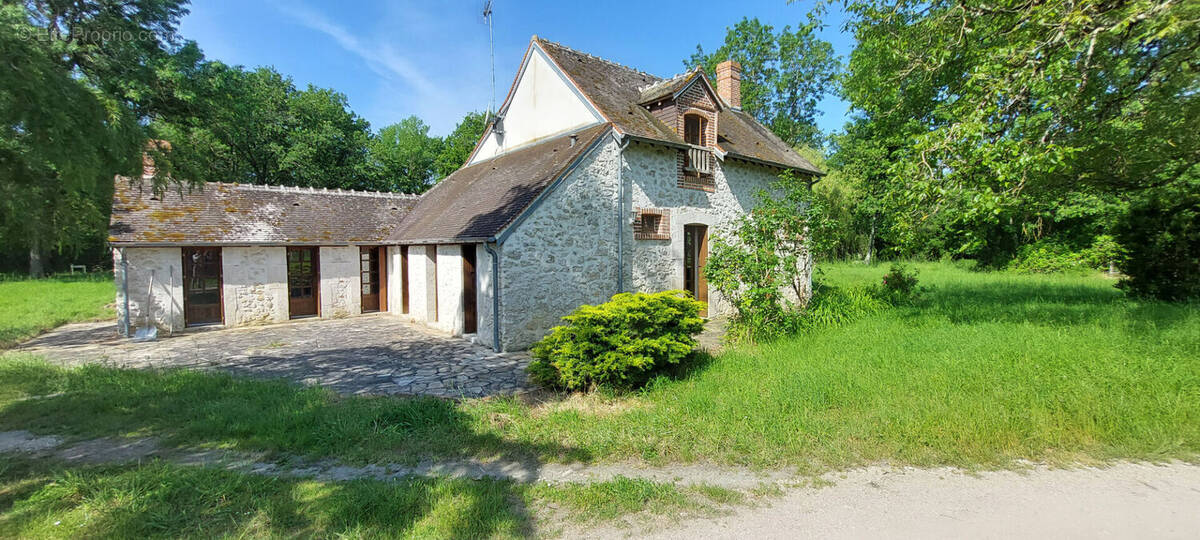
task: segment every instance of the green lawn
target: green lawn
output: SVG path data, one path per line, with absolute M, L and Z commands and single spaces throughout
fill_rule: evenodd
M 770 345 L 733 348 L 681 380 L 661 379 L 634 396 L 591 396 L 531 405 L 514 398 L 470 401 L 460 404 L 433 399 L 341 398 L 323 390 L 202 373 L 130 371 L 91 366 L 67 371 L 11 355 L 0 366 L 0 427 L 91 436 L 125 433 L 157 434 L 179 444 L 213 445 L 361 461 L 412 461 L 422 457 L 538 457 L 551 460 L 624 460 L 801 466 L 821 470 L 885 461 L 923 465 L 1001 466 L 1018 459 L 1051 460 L 1194 457 L 1200 449 L 1200 310 L 1197 306 L 1134 302 L 1126 298 L 1103 276 L 1042 276 L 973 272 L 941 264 L 920 264 L 922 283 L 935 287 L 923 303 Z M 876 281 L 886 269 L 839 265 L 826 270 L 825 281 L 840 285 Z M 60 393 L 54 398 L 17 401 L 22 395 Z
M 510 538 L 549 534 L 561 529 L 563 520 L 589 524 L 635 513 L 711 515 L 749 495 L 711 487 L 684 488 L 625 478 L 594 484 L 521 484 L 507 481 L 454 479 L 365 480 L 329 482 L 238 473 L 216 468 L 188 467 L 159 462 L 118 466 L 79 466 L 67 468 L 50 460 L 0 456 L 0 537 L 11 538 L 216 538 L 223 537 Z
M 679 379 L 660 378 L 639 394 L 558 397 L 533 403 L 514 398 L 450 402 L 433 399 L 339 397 L 324 390 L 203 373 L 118 370 L 95 366 L 64 370 L 12 353 L 0 360 L 0 430 L 22 429 L 80 437 L 152 433 L 170 444 L 210 446 L 359 461 L 409 462 L 422 458 L 460 457 L 595 461 L 709 462 L 770 467 L 795 465 L 811 473 L 880 462 L 925 466 L 1006 467 L 1022 459 L 1067 463 L 1121 459 L 1197 459 L 1200 454 L 1200 306 L 1130 301 L 1102 275 L 1036 276 L 968 271 L 948 264 L 921 264 L 921 283 L 934 287 L 923 302 L 768 345 L 732 348 Z M 432 481 L 420 488 L 426 509 L 397 530 L 436 535 L 461 527 L 490 534 L 521 534 L 520 506 L 533 504 L 529 488 L 498 487 L 506 500 L 527 502 L 478 517 L 474 506 L 455 507 L 449 502 L 484 497 L 485 484 Z M 651 499 L 667 506 L 685 501 L 667 486 L 627 483 L 541 494 L 535 499 L 600 519 L 649 506 Z M 395 490 L 388 496 L 406 500 L 406 487 L 319 486 L 295 482 L 263 484 L 261 497 L 290 506 L 296 524 L 267 529 L 270 534 L 292 534 L 318 523 L 370 523 L 370 508 L 339 516 L 294 506 L 307 490 L 353 495 L 355 490 Z M 823 280 L 839 287 L 878 282 L 886 267 L 827 266 Z M 86 498 L 72 492 L 28 492 L 12 501 L 77 513 Z M 91 473 L 108 479 L 159 473 L 134 469 Z M 197 534 L 201 521 L 164 528 L 171 534 Z M 314 534 L 371 532 L 323 524 Z M 46 532 L 21 517 L 21 526 L 4 530 Z M 250 480 L 213 477 L 213 485 L 239 485 Z M 121 490 L 101 492 L 125 501 Z M 19 517 L 7 511 L 0 526 Z M 454 518 L 432 518 L 443 508 Z M 216 529 L 221 535 L 246 529 Z
M 65 323 L 113 317 L 115 312 L 109 307 L 114 301 L 115 291 L 111 272 L 75 276 L 67 275 L 36 280 L 0 280 L 0 349 L 11 347 L 18 342 Z

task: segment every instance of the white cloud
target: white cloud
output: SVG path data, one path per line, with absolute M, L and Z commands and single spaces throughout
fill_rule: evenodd
M 354 34 L 333 22 L 321 14 L 298 3 L 292 3 L 285 7 L 276 4 L 277 8 L 303 25 L 331 37 L 339 46 L 363 59 L 372 70 L 384 77 L 397 77 L 414 90 L 424 95 L 434 95 L 438 92 L 436 85 L 426 78 L 420 70 L 386 43 L 364 43 Z

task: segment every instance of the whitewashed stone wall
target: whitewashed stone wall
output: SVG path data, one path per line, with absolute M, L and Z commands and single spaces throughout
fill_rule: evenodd
M 621 219 L 617 214 L 616 143 L 607 136 L 602 143 L 588 154 L 574 171 L 519 225 L 501 247 L 501 337 L 503 350 L 522 350 L 542 337 L 548 329 L 560 323 L 560 319 L 582 305 L 607 301 L 616 291 L 616 223 Z
M 359 268 L 359 248 L 355 246 L 322 246 L 319 253 L 320 272 L 321 304 L 320 315 L 324 318 L 342 317 L 361 313 L 361 298 Z
M 433 317 L 432 301 L 433 295 L 431 290 L 432 284 L 429 280 L 431 271 L 429 259 L 426 254 L 426 245 L 413 245 L 408 247 L 409 301 L 409 311 L 408 318 L 414 321 L 421 322 L 431 321 Z
M 182 271 L 182 253 L 180 248 L 125 248 L 128 266 L 128 290 L 131 333 L 138 327 L 150 308 L 156 326 L 163 330 L 181 331 L 184 326 Z M 125 314 L 125 295 L 122 289 L 123 269 L 120 249 L 114 249 L 114 261 L 118 323 L 123 323 Z M 152 272 L 154 277 L 154 287 L 152 293 L 149 288 Z
M 387 273 L 387 311 L 396 314 L 401 314 L 402 310 L 403 292 L 401 270 L 401 248 L 398 246 L 388 246 L 386 251 L 387 255 L 387 261 L 386 265 Z
M 482 244 L 476 244 L 477 308 L 477 340 L 480 344 L 490 347 L 494 345 L 493 296 L 495 287 L 493 282 L 492 263 L 491 257 Z
M 223 307 L 225 324 L 229 326 L 273 323 L 286 321 L 289 317 L 286 258 L 286 247 L 227 247 L 222 249 Z
M 643 144 L 633 143 L 626 149 L 624 179 L 630 183 L 631 195 L 627 204 L 628 225 L 627 244 L 631 255 L 626 271 L 631 280 L 626 286 L 632 290 L 650 292 L 684 288 L 683 264 L 684 248 L 684 226 L 690 224 L 707 224 L 710 247 L 715 237 L 728 232 L 736 220 L 755 206 L 759 191 L 770 187 L 777 177 L 778 170 L 729 159 L 719 163 L 714 175 L 715 189 L 711 192 L 678 187 L 675 150 Z M 631 226 L 633 213 L 638 208 L 670 209 L 670 240 L 632 240 Z M 731 308 L 711 285 L 709 292 L 710 314 L 728 313 Z
M 430 325 L 437 329 L 455 335 L 462 335 L 464 326 L 464 319 L 462 245 L 449 244 L 437 246 L 437 288 L 438 320 Z

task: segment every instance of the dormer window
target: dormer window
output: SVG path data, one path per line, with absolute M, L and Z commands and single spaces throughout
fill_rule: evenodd
M 705 135 L 708 119 L 696 114 L 686 114 L 684 117 L 684 140 L 689 144 L 699 146 L 706 146 Z

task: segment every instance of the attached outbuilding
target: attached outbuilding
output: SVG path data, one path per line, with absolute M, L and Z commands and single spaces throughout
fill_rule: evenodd
M 384 242 L 418 200 L 412 195 L 215 183 L 154 193 L 148 180 L 117 178 L 108 242 L 113 246 L 119 320 L 133 325 L 144 324 L 149 316 L 160 328 L 178 331 L 190 327 L 212 325 L 233 326 L 272 323 L 307 317 L 339 317 L 387 310 L 398 301 L 388 283 L 389 265 L 399 264 Z
M 154 194 L 145 181 L 118 179 L 111 224 L 120 316 L 135 323 L 149 314 L 162 327 L 176 329 L 210 324 L 239 325 L 278 322 L 301 317 L 337 317 L 385 311 L 453 335 L 467 337 L 502 351 L 526 349 L 579 305 L 604 302 L 617 292 L 683 289 L 707 304 L 705 316 L 730 311 L 730 306 L 705 282 L 704 267 L 713 236 L 725 233 L 757 203 L 757 197 L 786 171 L 812 182 L 823 173 L 740 108 L 740 68 L 735 61 L 720 64 L 714 86 L 700 68 L 665 79 L 533 37 L 508 96 L 465 165 L 421 196 L 221 184 Z

